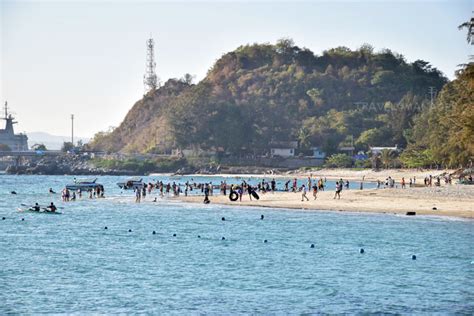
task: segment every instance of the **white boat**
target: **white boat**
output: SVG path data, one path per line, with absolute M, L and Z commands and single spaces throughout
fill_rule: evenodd
M 145 184 L 143 183 L 142 178 L 136 177 L 132 178 L 128 178 L 126 181 L 122 182 L 118 182 L 117 184 L 120 188 L 125 190 L 132 189 L 134 190 L 138 188 L 138 189 L 142 189 L 143 188 Z
M 98 178 L 93 178 L 89 179 L 75 179 L 73 184 L 70 184 L 66 185 L 66 188 L 73 191 L 79 191 L 77 190 L 84 191 L 94 190 L 100 187 L 102 191 L 103 189 L 103 185 L 96 183 L 97 179 Z

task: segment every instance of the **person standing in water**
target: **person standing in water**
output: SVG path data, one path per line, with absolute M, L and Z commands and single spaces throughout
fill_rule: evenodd
M 136 203 L 140 203 L 141 199 L 141 190 L 138 186 L 135 190 L 135 195 L 136 197 L 135 201 Z
M 338 199 L 340 199 L 340 193 L 342 189 L 342 183 L 338 182 L 336 182 L 336 189 L 334 197 L 335 200 L 337 195 Z

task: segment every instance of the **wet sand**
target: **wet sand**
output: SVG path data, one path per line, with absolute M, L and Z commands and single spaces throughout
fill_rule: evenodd
M 313 198 L 312 193 L 308 192 L 309 201 L 301 201 L 301 193 L 283 192 L 260 194 L 260 200 L 250 200 L 248 195 L 244 195 L 241 202 L 231 202 L 227 196 L 219 195 L 210 196 L 211 203 L 236 206 L 251 206 L 294 209 L 313 211 L 321 210 L 330 211 L 363 212 L 405 214 L 409 211 L 414 211 L 418 215 L 426 215 L 447 216 L 474 219 L 474 186 L 458 185 L 452 185 L 437 187 L 423 187 L 400 189 L 377 189 L 355 190 L 342 190 L 341 199 L 334 199 L 334 190 L 318 192 L 317 199 Z M 184 202 L 203 203 L 203 196 L 180 196 L 178 199 Z

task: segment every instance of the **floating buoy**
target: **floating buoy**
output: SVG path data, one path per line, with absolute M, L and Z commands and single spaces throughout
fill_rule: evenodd
M 365 251 L 362 247 L 359 251 L 362 255 Z
M 315 248 L 315 245 L 313 244 L 311 244 L 310 248 Z
M 410 211 L 405 214 L 408 216 L 415 216 L 416 214 L 416 212 L 414 211 Z
M 155 235 L 156 233 L 156 231 L 153 231 L 152 234 Z
M 416 255 L 412 255 L 412 260 L 416 260 L 417 258 L 417 256 Z

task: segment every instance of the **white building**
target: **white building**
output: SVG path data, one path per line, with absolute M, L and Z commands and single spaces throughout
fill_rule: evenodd
M 278 142 L 272 143 L 270 144 L 271 148 L 271 149 L 270 153 L 272 157 L 281 157 L 286 158 L 295 156 L 295 152 L 298 146 L 298 142 L 296 141 L 290 141 L 288 142 Z
M 394 147 L 373 147 L 369 146 L 369 152 L 373 153 L 371 154 L 373 155 L 377 155 L 381 153 L 384 150 L 394 151 L 398 151 L 398 148 L 396 144 Z

